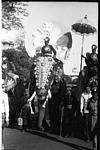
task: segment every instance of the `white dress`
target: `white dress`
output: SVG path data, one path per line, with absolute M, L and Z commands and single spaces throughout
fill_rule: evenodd
M 1 98 L 1 112 L 6 114 L 6 121 L 9 121 L 9 102 L 7 93 L 6 93 L 2 91 L 1 95 L 2 93 Z

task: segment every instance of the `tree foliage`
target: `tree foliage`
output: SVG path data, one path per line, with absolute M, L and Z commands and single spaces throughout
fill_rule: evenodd
M 28 16 L 28 13 L 26 8 L 27 4 L 23 2 L 14 2 L 4 1 L 6 2 L 2 2 L 2 28 L 4 28 L 8 30 L 11 30 L 12 27 L 16 29 L 23 28 L 23 25 L 21 21 L 22 17 L 27 16 Z
M 26 51 L 25 52 L 25 48 L 24 46 L 22 51 L 15 51 L 15 49 L 5 50 L 3 50 L 2 56 L 7 58 L 9 63 L 13 63 L 16 69 L 16 72 L 14 72 L 14 69 L 13 71 L 12 68 L 8 68 L 12 70 L 12 71 L 17 74 L 19 75 L 20 79 L 23 79 L 21 80 L 25 79 L 29 80 L 30 76 L 30 68 L 32 63 L 31 62 L 29 59 L 29 57 Z

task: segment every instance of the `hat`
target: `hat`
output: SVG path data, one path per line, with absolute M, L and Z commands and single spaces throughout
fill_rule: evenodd
M 43 40 L 46 41 L 50 41 L 50 39 L 51 38 L 47 37 Z
M 94 43 L 92 46 L 93 49 L 97 48 L 97 47 Z

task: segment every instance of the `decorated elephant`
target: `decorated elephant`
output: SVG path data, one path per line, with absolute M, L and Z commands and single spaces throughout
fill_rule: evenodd
M 43 130 L 42 123 L 43 119 L 45 115 L 45 112 L 47 104 L 49 98 L 51 98 L 51 87 L 54 81 L 54 77 L 55 78 L 60 80 L 63 74 L 63 63 L 59 60 L 56 58 L 54 58 L 50 56 L 40 56 L 35 59 L 31 68 L 30 75 L 30 96 L 31 96 L 29 100 L 30 101 L 32 101 L 36 96 L 38 100 L 39 115 L 38 124 L 39 129 Z M 35 111 L 34 107 L 33 106 L 33 111 Z

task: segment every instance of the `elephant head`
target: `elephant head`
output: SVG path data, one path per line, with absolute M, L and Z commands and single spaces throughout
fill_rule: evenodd
M 63 72 L 63 63 L 59 60 L 55 58 L 49 57 L 51 56 L 47 57 L 40 56 L 34 60 L 31 70 L 30 75 L 31 82 L 30 84 L 31 90 L 30 95 L 34 92 L 32 91 L 36 91 L 38 97 L 40 97 L 40 99 L 45 99 L 48 93 L 48 89 L 49 91 L 54 80 L 55 77 L 58 80 L 60 80 L 62 76 Z

